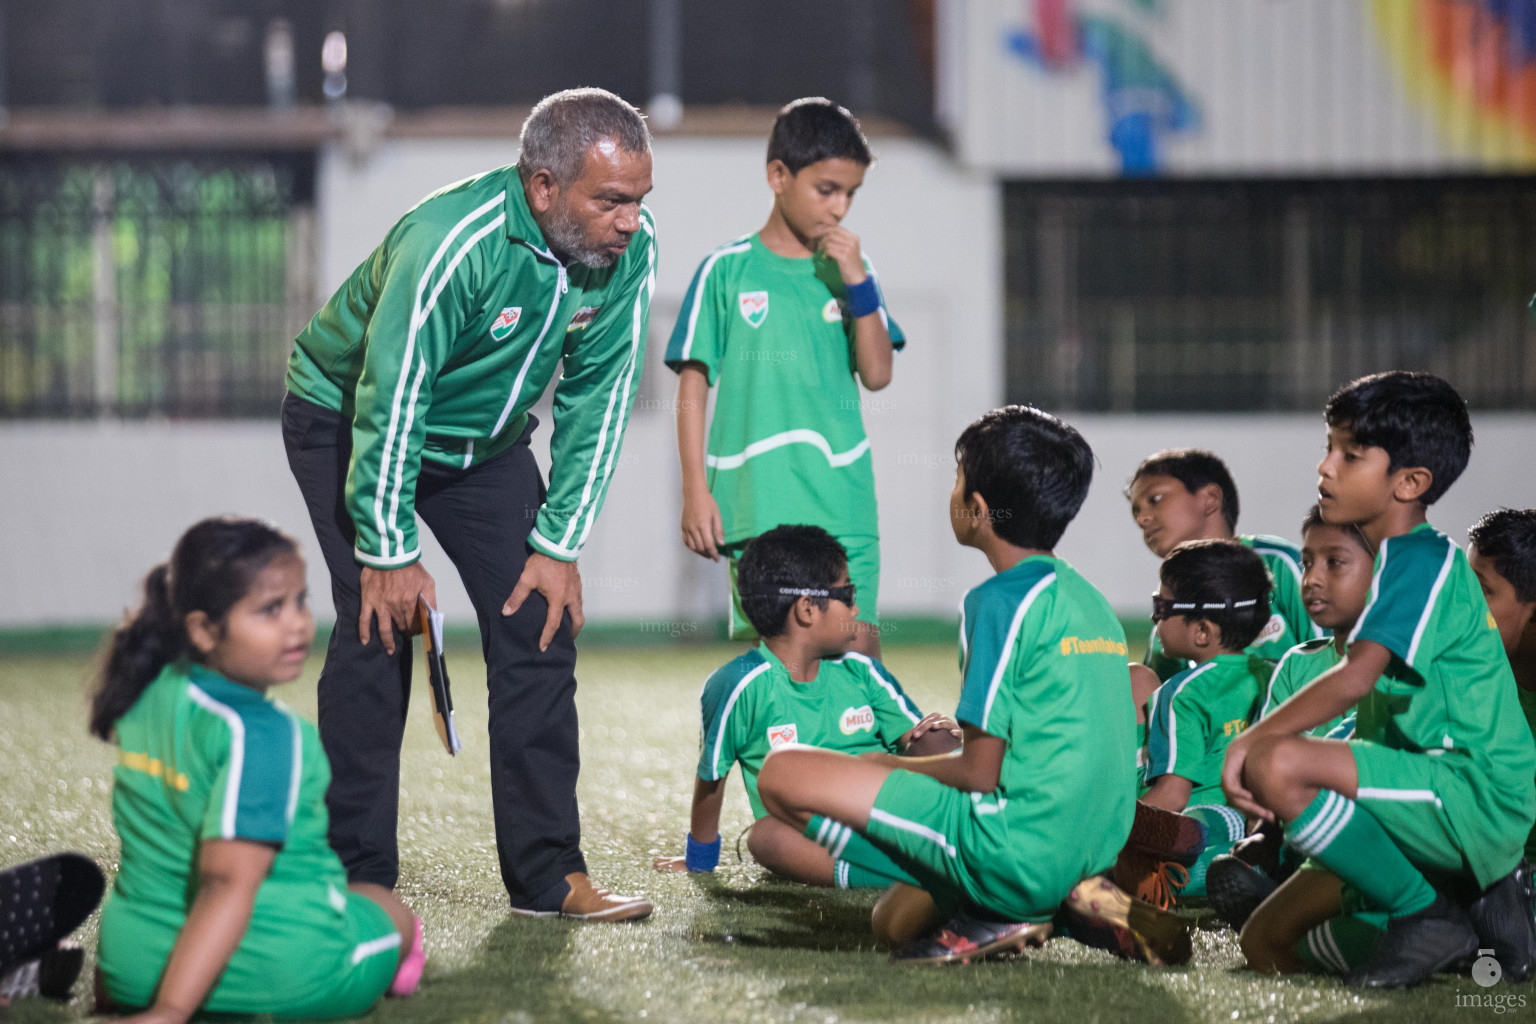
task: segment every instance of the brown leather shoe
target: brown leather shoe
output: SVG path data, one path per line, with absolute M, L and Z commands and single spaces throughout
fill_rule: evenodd
M 646 897 L 614 895 L 605 889 L 596 887 L 586 873 L 576 872 L 565 876 L 571 889 L 562 904 L 560 916 L 567 919 L 597 921 L 627 921 L 643 919 L 653 912 L 653 904 Z

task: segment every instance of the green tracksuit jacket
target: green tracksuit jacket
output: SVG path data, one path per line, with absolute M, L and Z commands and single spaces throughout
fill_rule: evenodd
M 420 459 L 467 469 L 506 450 L 522 434 L 528 413 L 563 360 L 563 373 L 555 391 L 549 493 L 526 539 L 537 551 L 567 562 L 577 557 L 603 504 L 640 379 L 657 255 L 653 216 L 642 206 L 641 227 L 616 265 L 602 270 L 562 266 L 548 248 L 526 202 L 514 164 L 447 186 L 408 212 L 298 335 L 287 373 L 287 389 L 296 396 L 342 413 L 353 424 L 353 449 L 344 493 L 357 536 L 355 553 L 359 563 L 380 569 L 407 566 L 421 557 L 413 507 Z

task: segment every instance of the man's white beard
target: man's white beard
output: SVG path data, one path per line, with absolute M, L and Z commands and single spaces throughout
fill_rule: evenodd
M 547 223 L 541 228 L 552 250 L 566 260 L 575 262 L 592 269 L 602 269 L 612 266 L 619 257 L 605 249 L 594 249 L 587 241 L 583 227 L 579 221 L 572 215 L 564 202 L 560 201 L 551 207 Z

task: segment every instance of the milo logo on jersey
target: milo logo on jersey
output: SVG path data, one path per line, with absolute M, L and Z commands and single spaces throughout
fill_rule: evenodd
M 859 707 L 850 707 L 843 712 L 840 719 L 840 730 L 845 735 L 851 735 L 857 732 L 872 732 L 875 724 L 874 712 L 869 704 Z
M 502 310 L 491 326 L 490 332 L 493 339 L 497 341 L 503 341 L 512 333 L 520 319 L 522 307 L 507 307 Z
M 828 323 L 841 323 L 843 319 L 843 311 L 838 299 L 830 298 L 824 305 L 822 311 L 823 320 Z
M 1272 615 L 1254 642 L 1251 646 L 1256 646 L 1279 640 L 1283 637 L 1286 630 L 1286 624 L 1284 619 L 1277 613 Z
M 770 748 L 775 749 L 781 746 L 797 742 L 797 730 L 794 722 L 770 727 L 766 730 Z
M 767 291 L 739 292 L 738 299 L 738 306 L 740 314 L 750 327 L 759 328 L 764 321 L 768 311 L 769 297 Z

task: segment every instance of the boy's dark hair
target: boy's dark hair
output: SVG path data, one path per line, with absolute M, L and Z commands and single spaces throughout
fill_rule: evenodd
M 296 553 L 296 543 L 269 523 L 249 518 L 215 517 L 193 524 L 177 542 L 169 561 L 153 568 L 145 579 L 143 605 L 116 628 L 108 642 L 91 702 L 89 728 L 99 739 L 110 740 L 116 721 L 129 710 L 165 666 L 190 656 L 184 620 L 193 611 L 203 611 L 211 622 L 220 623 L 233 605 L 246 595 L 258 574 L 277 556 Z
M 845 108 L 823 97 L 807 97 L 792 101 L 781 108 L 770 135 L 766 162 L 782 161 L 793 175 L 813 163 L 838 158 L 848 159 L 867 167 L 873 162 L 873 156 L 857 119 Z
M 1240 652 L 1255 641 L 1271 617 L 1270 600 L 1272 580 L 1262 558 L 1251 549 L 1236 540 L 1209 539 L 1184 542 L 1176 546 L 1162 562 L 1159 574 L 1161 583 L 1168 587 L 1176 602 L 1194 602 L 1202 607 L 1182 614 L 1186 621 L 1209 620 L 1220 629 L 1223 649 Z
M 955 444 L 955 455 L 964 475 L 966 494 L 978 493 L 986 502 L 994 531 L 1000 538 L 1016 546 L 1051 551 L 1083 504 L 1093 475 L 1094 453 L 1079 431 L 1055 417 L 1028 405 L 1010 405 L 986 413 L 966 427 Z
M 1328 522 L 1322 518 L 1319 505 L 1313 504 L 1306 513 L 1301 525 L 1301 532 L 1303 537 L 1308 530 L 1321 526 L 1342 530 L 1365 552 L 1374 557 L 1376 549 L 1364 535 L 1358 524 L 1352 523 L 1341 524 Z
M 766 531 L 748 544 L 737 565 L 737 582 L 744 614 L 759 635 L 765 639 L 780 635 L 785 631 L 788 614 L 800 595 L 764 594 L 760 588 L 779 586 L 806 588 L 832 587 L 847 567 L 847 552 L 832 535 L 820 527 L 805 525 L 783 525 Z M 826 609 L 829 598 L 812 597 L 816 607 Z
M 1390 371 L 1363 377 L 1337 390 L 1327 403 L 1324 417 L 1329 427 L 1350 430 L 1356 444 L 1384 449 L 1389 456 L 1388 474 L 1406 467 L 1427 467 L 1434 480 L 1420 500 L 1427 507 L 1442 496 L 1466 468 L 1473 442 L 1473 432 L 1465 401 L 1446 381 L 1429 373 Z
M 1498 573 L 1511 584 L 1520 603 L 1536 601 L 1536 509 L 1519 510 L 1504 508 L 1485 514 L 1468 532 L 1469 541 L 1481 556 L 1490 560 Z
M 1216 484 L 1222 492 L 1222 514 L 1229 531 L 1235 531 L 1240 509 L 1238 492 L 1230 472 L 1222 460 L 1211 451 L 1194 448 L 1172 448 L 1156 452 L 1146 458 L 1138 465 L 1124 493 L 1129 498 L 1132 485 L 1142 477 L 1155 475 L 1168 476 L 1179 480 L 1191 494 L 1210 484 Z

